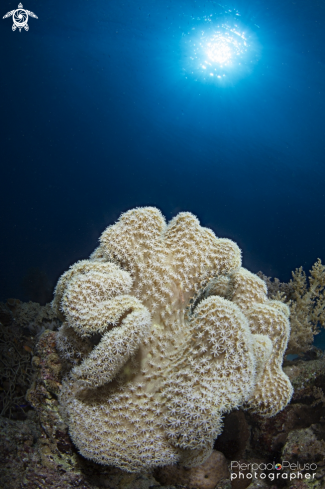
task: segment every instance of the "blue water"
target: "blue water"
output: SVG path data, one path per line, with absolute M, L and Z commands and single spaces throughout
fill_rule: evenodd
M 315 336 L 314 343 L 315 346 L 324 350 L 325 350 L 325 331 L 323 328 L 317 336 Z
M 21 285 L 30 267 L 37 267 L 48 276 L 52 284 L 70 264 L 89 255 L 103 229 L 118 218 L 121 212 L 136 206 L 154 205 L 160 208 L 168 219 L 183 209 L 195 213 L 203 225 L 211 227 L 217 235 L 235 240 L 243 250 L 243 263 L 249 270 L 289 280 L 291 270 L 302 265 L 307 271 L 318 257 L 325 259 L 325 188 L 324 124 L 325 102 L 325 5 L 323 1 L 245 0 L 220 5 L 215 1 L 119 0 L 46 1 L 24 0 L 24 8 L 34 12 L 39 19 L 29 18 L 29 31 L 12 31 L 12 18 L 0 19 L 1 77 L 0 81 L 1 147 L 1 266 L 0 299 L 11 297 L 28 298 Z M 235 13 L 240 13 L 238 29 L 246 32 L 249 46 L 241 59 L 224 70 L 227 76 L 220 81 L 203 73 L 198 51 L 190 47 L 203 40 L 202 31 L 217 29 L 218 22 L 234 22 Z M 17 7 L 18 0 L 1 2 L 2 15 Z

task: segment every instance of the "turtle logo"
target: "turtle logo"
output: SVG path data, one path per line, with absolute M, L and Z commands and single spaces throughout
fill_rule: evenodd
M 11 16 L 12 16 L 13 20 L 12 30 L 14 31 L 18 28 L 20 33 L 22 28 L 23 28 L 27 31 L 29 30 L 28 21 L 28 17 L 30 16 L 37 19 L 39 18 L 32 12 L 28 10 L 23 9 L 23 5 L 19 2 L 18 9 L 7 12 L 3 17 L 3 19 L 7 18 Z

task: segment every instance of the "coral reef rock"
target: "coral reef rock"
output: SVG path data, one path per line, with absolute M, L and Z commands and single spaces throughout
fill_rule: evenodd
M 34 335 L 39 335 L 47 329 L 56 330 L 61 324 L 52 308 L 50 303 L 42 306 L 38 303 L 29 301 L 28 303 L 21 302 L 19 299 L 8 299 L 6 303 L 0 303 L 0 321 L 6 324 L 3 320 L 3 314 L 7 314 L 7 318 L 9 319 L 9 313 L 11 316 L 13 325 L 22 328 L 24 328 Z
M 175 483 L 182 485 L 189 489 L 214 489 L 222 479 L 229 480 L 229 472 L 226 459 L 221 452 L 214 451 L 204 463 L 197 467 L 189 468 L 185 468 L 177 465 L 160 468 L 155 470 L 155 478 L 161 483 L 165 485 Z
M 189 468 L 201 464 L 211 455 L 215 438 L 222 432 L 222 415 L 239 406 L 263 416 L 273 416 L 287 405 L 292 395 L 292 385 L 282 370 L 282 362 L 290 331 L 288 305 L 268 299 L 266 286 L 263 280 L 241 267 L 241 253 L 237 245 L 229 239 L 217 238 L 211 230 L 202 227 L 194 215 L 184 212 L 177 215 L 168 225 L 158 209 L 149 207 L 131 210 L 122 215 L 116 224 L 108 227 L 100 237 L 100 245 L 88 259 L 78 262 L 62 275 L 56 287 L 52 311 L 64 323 L 56 336 L 56 348 L 65 364 L 65 373 L 59 395 L 59 403 L 72 440 L 83 456 L 100 464 L 113 466 L 132 472 L 178 463 Z

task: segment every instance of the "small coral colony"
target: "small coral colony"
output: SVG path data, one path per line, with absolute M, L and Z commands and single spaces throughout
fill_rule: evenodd
M 290 307 L 280 298 L 268 299 L 266 282 L 241 266 L 241 250 L 229 239 L 217 238 L 211 230 L 200 226 L 198 219 L 190 213 L 182 212 L 167 224 L 159 209 L 149 207 L 134 209 L 122 214 L 117 223 L 108 227 L 100 237 L 100 245 L 87 260 L 79 261 L 62 275 L 56 287 L 53 309 L 63 323 L 57 335 L 57 348 L 66 365 L 66 372 L 60 395 L 60 404 L 73 441 L 84 457 L 106 465 L 114 465 L 130 472 L 178 462 L 188 467 L 200 464 L 211 454 L 214 440 L 222 431 L 222 416 L 237 406 L 266 417 L 276 414 L 289 403 L 293 390 L 289 379 L 281 369 L 290 334 Z

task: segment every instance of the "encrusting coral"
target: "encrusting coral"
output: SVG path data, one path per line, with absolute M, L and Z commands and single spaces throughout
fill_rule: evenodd
M 70 367 L 62 386 L 60 401 L 72 439 L 82 455 L 99 463 L 116 466 L 130 472 L 179 462 L 188 467 L 199 465 L 212 453 L 213 441 L 222 432 L 222 415 L 240 406 L 266 416 L 274 415 L 286 406 L 292 396 L 292 387 L 281 366 L 289 334 L 288 308 L 280 302 L 268 300 L 265 282 L 241 267 L 241 252 L 232 240 L 217 238 L 211 230 L 202 227 L 193 214 L 182 212 L 167 225 L 159 209 L 148 207 L 131 210 L 122 215 L 116 224 L 108 227 L 101 236 L 100 245 L 90 258 L 76 263 L 58 281 L 52 307 L 64 323 L 57 336 L 57 348 Z

